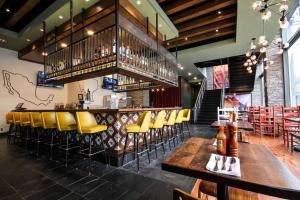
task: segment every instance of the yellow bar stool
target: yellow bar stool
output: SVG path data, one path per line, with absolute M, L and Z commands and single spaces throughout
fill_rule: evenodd
M 45 141 L 45 145 L 50 146 L 50 160 L 54 159 L 53 158 L 53 147 L 59 143 L 55 143 L 54 138 L 56 131 L 57 125 L 56 121 L 56 117 L 55 112 L 42 112 L 41 117 L 42 115 L 42 122 L 44 130 L 45 131 L 48 136 L 49 134 L 50 139 L 50 143 L 46 142 Z
M 98 125 L 96 121 L 95 117 L 92 113 L 88 112 L 76 112 L 77 130 L 80 134 L 80 149 L 79 153 L 89 158 L 89 176 L 91 173 L 91 164 L 92 156 L 104 152 L 105 162 L 108 163 L 107 160 L 106 150 L 104 144 L 104 142 L 102 134 L 106 131 L 107 131 L 107 126 L 105 125 Z M 89 144 L 89 148 L 85 149 L 81 149 L 82 142 L 82 138 L 83 136 L 85 140 L 86 135 L 88 138 Z M 97 148 L 97 143 L 96 145 L 95 139 L 98 135 L 100 139 L 100 145 L 99 143 L 100 148 Z M 93 144 L 93 149 L 92 147 Z
M 149 128 L 150 126 L 150 152 L 151 150 L 152 140 L 152 136 L 154 132 L 154 146 L 156 157 L 157 159 L 157 149 L 160 145 L 162 147 L 164 154 L 165 152 L 163 137 L 163 129 L 166 113 L 163 109 L 162 111 L 159 111 L 154 122 L 151 122 Z
M 42 143 L 41 136 L 43 130 L 42 125 L 43 127 L 41 113 L 39 112 L 30 112 L 30 124 L 33 131 L 33 137 L 35 137 L 35 140 L 34 138 L 33 143 L 36 143 L 36 155 L 39 156 L 40 145 L 41 141 Z
M 56 112 L 56 116 L 57 130 L 63 134 L 62 138 L 64 135 L 66 138 L 66 143 L 60 146 L 59 148 L 65 151 L 65 164 L 66 168 L 68 164 L 68 159 L 69 151 L 74 149 L 79 148 L 79 145 L 74 145 L 72 142 L 70 145 L 69 140 L 69 136 L 77 130 L 77 126 L 76 121 L 74 115 L 69 112 Z
M 182 142 L 184 138 L 183 137 L 183 132 L 182 128 L 183 116 L 184 110 L 179 110 L 176 117 L 174 126 L 175 130 L 175 136 L 177 139 L 178 142 L 178 138 L 179 136 Z
M 25 136 L 22 136 L 22 140 L 25 140 L 26 148 L 28 148 L 28 142 L 31 138 L 29 137 L 30 127 L 30 116 L 29 112 L 21 112 L 20 115 L 20 125 L 23 133 L 23 131 L 25 132 Z
M 21 138 L 20 123 L 20 112 L 13 112 L 13 122 L 15 129 L 14 144 L 16 140 L 16 139 L 20 139 Z
M 184 138 L 184 133 L 188 133 L 189 137 L 191 137 L 189 126 L 190 119 L 191 113 L 191 109 L 184 109 L 183 114 L 183 120 L 182 118 L 183 125 L 182 123 L 183 128 L 182 126 L 183 132 L 183 136 Z M 187 129 L 184 129 L 185 128 Z
M 147 152 L 147 154 L 149 162 L 150 164 L 150 155 L 149 148 L 147 143 L 147 139 L 146 135 L 149 130 L 150 126 L 151 116 L 151 111 L 144 111 L 140 117 L 139 118 L 137 123 L 135 124 L 130 124 L 126 126 L 126 135 L 123 153 L 122 161 L 122 165 L 124 165 L 124 161 L 125 155 L 127 151 L 127 147 L 128 139 L 129 134 L 133 134 L 134 139 L 133 141 L 134 159 L 136 159 L 137 163 L 137 168 L 139 171 L 139 155 L 144 153 Z M 142 151 L 139 151 L 139 146 L 140 134 L 143 134 L 144 148 Z
M 176 116 L 176 112 L 177 112 L 176 110 L 172 110 L 169 115 L 168 119 L 164 121 L 164 127 L 168 128 L 167 129 L 167 139 L 169 143 L 169 147 L 171 151 L 171 142 L 173 139 L 174 147 L 176 146 L 175 143 L 175 137 L 173 129 L 175 124 Z
M 13 117 L 13 112 L 7 112 L 6 115 L 6 124 L 10 125 L 9 126 L 9 128 L 7 136 L 7 143 L 11 144 L 9 143 L 11 143 L 11 139 L 15 137 L 15 133 L 13 133 L 14 122 Z

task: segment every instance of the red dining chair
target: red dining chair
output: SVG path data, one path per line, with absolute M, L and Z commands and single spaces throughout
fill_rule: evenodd
M 300 116 L 300 111 L 299 107 L 284 107 L 283 110 L 283 136 L 284 144 L 286 144 L 288 148 L 291 141 L 290 134 L 294 133 L 300 133 L 300 129 L 299 124 L 298 122 L 294 122 L 288 119 L 295 118 L 299 118 Z

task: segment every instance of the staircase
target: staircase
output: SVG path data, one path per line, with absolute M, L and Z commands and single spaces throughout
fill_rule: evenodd
M 199 124 L 210 124 L 217 120 L 217 107 L 221 106 L 220 105 L 221 95 L 221 89 L 217 89 L 219 90 L 207 90 L 205 91 L 201 105 L 201 107 L 197 114 L 197 119 L 194 121 Z

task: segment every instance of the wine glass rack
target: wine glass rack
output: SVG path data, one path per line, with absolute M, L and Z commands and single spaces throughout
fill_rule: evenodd
M 72 32 L 69 37 L 55 42 L 49 45 L 45 45 L 44 51 L 48 53 L 44 58 L 44 69 L 46 76 L 46 81 L 67 83 L 107 75 L 118 75 L 118 84 L 114 87 L 114 91 L 118 92 L 152 88 L 161 85 L 167 87 L 178 86 L 178 71 L 176 58 L 157 41 L 151 37 L 127 18 L 127 15 L 123 15 L 117 3 L 108 9 L 113 9 L 114 12 L 84 27 L 76 32 Z M 91 29 L 98 31 L 89 35 L 83 35 L 77 38 L 79 31 Z M 68 41 L 63 45 L 63 41 Z M 128 77 L 122 79 L 120 77 Z

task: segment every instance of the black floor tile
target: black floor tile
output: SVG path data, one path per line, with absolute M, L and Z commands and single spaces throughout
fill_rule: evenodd
M 95 176 L 91 175 L 93 176 L 88 176 L 72 184 L 67 186 L 67 188 L 74 192 L 83 196 L 84 195 L 90 191 L 98 187 L 106 182 L 106 181 L 96 176 Z
M 4 197 L 6 197 L 16 193 L 16 191 L 8 184 L 6 182 L 0 178 L 0 195 L 1 193 L 0 199 Z
M 85 200 L 87 199 L 79 195 L 74 193 L 71 193 L 59 199 L 60 200 Z
M 147 189 L 139 199 L 140 200 L 172 200 L 173 198 L 173 189 L 176 187 L 172 185 L 164 182 L 157 181 L 156 183 Z
M 36 193 L 27 197 L 26 196 L 26 200 L 50 200 L 59 199 L 67 195 L 70 191 L 62 186 L 58 185 L 55 185 Z
M 121 169 L 117 169 L 112 172 L 104 176 L 103 175 L 103 179 L 114 183 L 123 187 L 128 188 L 131 190 L 142 193 L 144 191 L 153 184 L 153 179 L 140 175 L 135 174 Z
M 116 200 L 122 197 L 127 192 L 129 191 L 124 188 L 125 187 L 120 187 L 113 183 L 109 182 L 105 182 L 105 183 L 96 188 L 87 194 L 85 197 L 90 200 Z

